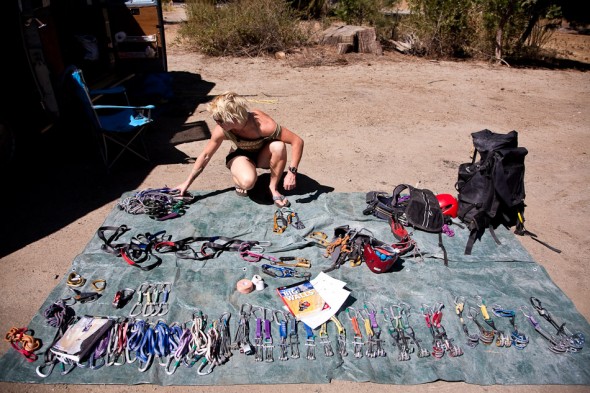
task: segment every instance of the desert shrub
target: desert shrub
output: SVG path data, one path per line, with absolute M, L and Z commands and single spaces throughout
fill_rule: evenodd
M 382 41 L 392 38 L 398 20 L 388 15 L 387 10 L 391 9 L 401 1 L 399 0 L 338 0 L 332 9 L 335 16 L 340 20 L 348 24 L 357 25 L 366 25 L 375 27 L 377 38 Z
M 299 15 L 285 0 L 239 0 L 227 1 L 220 4 L 213 0 L 188 0 L 187 5 L 187 22 L 183 25 L 180 32 L 188 44 L 205 54 L 216 56 L 232 55 L 237 56 L 254 56 L 288 50 L 290 48 L 304 45 L 307 41 L 307 34 L 301 27 Z
M 475 28 L 478 16 L 474 11 L 475 0 L 408 0 L 408 5 L 410 9 L 410 15 L 404 20 L 404 24 L 401 29 L 406 37 L 412 41 L 413 49 L 415 53 L 431 57 L 464 57 L 472 55 L 470 49 L 476 33 Z

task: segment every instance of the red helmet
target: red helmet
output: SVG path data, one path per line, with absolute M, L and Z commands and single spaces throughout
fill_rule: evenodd
M 386 244 L 375 239 L 372 239 L 372 242 L 363 244 L 363 253 L 364 261 L 371 271 L 378 274 L 386 272 L 390 270 L 398 258 L 399 251 Z
M 457 218 L 458 206 L 458 202 L 456 198 L 449 194 L 437 194 L 436 197 L 442 210 L 443 215 L 452 217 L 453 218 Z

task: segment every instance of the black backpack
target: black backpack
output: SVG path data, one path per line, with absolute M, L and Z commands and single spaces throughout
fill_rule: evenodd
M 366 215 L 372 214 L 377 217 L 389 221 L 393 231 L 393 225 L 398 223 L 428 232 L 439 233 L 439 245 L 443 251 L 445 266 L 448 265 L 447 254 L 442 242 L 442 229 L 445 222 L 440 205 L 433 192 L 427 189 L 418 189 L 406 184 L 401 184 L 395 187 L 391 195 L 380 191 L 371 191 L 366 194 L 366 200 L 367 206 L 362 213 Z M 402 193 L 407 189 L 409 192 L 409 196 L 402 197 Z
M 519 235 L 528 235 L 557 252 L 561 252 L 536 239 L 536 234 L 527 231 L 524 227 L 525 191 L 524 180 L 525 168 L 524 161 L 528 151 L 525 147 L 518 147 L 518 133 L 514 130 L 506 134 L 495 133 L 487 129 L 472 133 L 474 149 L 472 161 L 459 165 L 458 180 L 455 186 L 458 193 L 458 218 L 465 223 L 470 231 L 468 242 L 465 249 L 465 254 L 470 255 L 475 241 L 481 238 L 487 228 L 497 244 L 501 244 L 493 230 L 502 225 L 508 228 L 516 226 L 515 233 Z M 476 161 L 478 154 L 480 159 Z

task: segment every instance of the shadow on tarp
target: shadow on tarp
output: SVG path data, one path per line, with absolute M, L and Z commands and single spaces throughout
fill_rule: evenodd
M 330 272 L 330 276 L 344 282 L 352 294 L 336 315 L 346 331 L 347 356 L 325 357 L 319 331 L 315 331 L 315 361 L 307 360 L 306 333 L 302 325 L 297 329 L 301 358 L 279 361 L 280 336 L 278 323 L 270 323 L 274 362 L 260 362 L 236 350 L 225 364 L 217 365 L 209 375 L 197 375 L 197 366 L 189 368 L 182 365 L 170 376 L 156 359 L 146 372 L 139 372 L 137 363 L 93 369 L 77 368 L 67 375 L 60 375 L 58 367 L 46 378 L 39 377 L 35 370 L 44 360 L 28 364 L 20 353 L 12 350 L 0 357 L 0 381 L 46 384 L 96 384 L 219 385 L 293 383 L 328 383 L 333 380 L 405 385 L 438 381 L 460 381 L 482 385 L 505 385 L 590 384 L 590 352 L 586 348 L 577 353 L 555 354 L 548 347 L 547 340 L 537 333 L 519 309 L 525 305 L 545 331 L 554 334 L 556 330 L 532 309 L 529 302 L 531 296 L 538 298 L 558 323 L 565 323 L 572 333 L 590 334 L 590 325 L 563 292 L 552 281 L 543 267 L 537 264 L 509 230 L 498 230 L 503 246 L 497 246 L 491 237 L 484 237 L 469 257 L 463 254 L 468 232 L 457 227 L 455 236 L 444 239 L 450 261 L 447 268 L 439 258 L 405 256 L 402 270 L 375 275 L 364 264 L 354 267 L 347 263 Z M 225 251 L 210 260 L 192 260 L 170 253 L 160 253 L 161 265 L 149 271 L 142 271 L 127 264 L 123 259 L 102 250 L 103 241 L 95 234 L 72 263 L 72 269 L 89 280 L 104 278 L 108 284 L 97 302 L 73 305 L 76 315 L 128 317 L 138 297 L 122 309 L 114 309 L 111 303 L 116 291 L 122 288 L 137 288 L 144 282 L 170 282 L 169 311 L 163 318 L 167 323 L 190 323 L 196 310 L 201 310 L 211 323 L 227 312 L 231 313 L 229 336 L 235 337 L 241 307 L 244 303 L 275 310 L 281 309 L 282 303 L 275 291 L 277 287 L 296 282 L 301 279 L 271 277 L 261 272 L 261 264 L 242 260 L 238 252 Z M 336 226 L 348 225 L 352 228 L 366 228 L 382 241 L 392 241 L 393 236 L 385 221 L 363 214 L 365 193 L 322 193 L 312 203 L 294 204 L 306 228 L 298 230 L 289 226 L 281 235 L 272 231 L 272 214 L 275 209 L 236 195 L 226 189 L 215 192 L 192 191 L 198 198 L 182 217 L 160 222 L 143 215 L 132 215 L 115 208 L 105 217 L 104 226 L 126 225 L 131 229 L 116 241 L 125 244 L 139 234 L 165 231 L 173 241 L 191 236 L 223 236 L 251 240 L 269 240 L 272 244 L 263 252 L 275 256 L 296 256 L 310 260 L 312 278 L 331 264 L 330 259 L 324 256 L 325 250 L 306 236 L 313 230 L 331 235 Z M 463 356 L 451 357 L 447 351 L 440 360 L 433 357 L 418 358 L 413 351 L 408 361 L 398 361 L 398 348 L 391 333 L 393 325 L 378 312 L 377 321 L 387 357 L 367 358 L 364 347 L 361 359 L 353 355 L 354 326 L 346 311 L 348 305 L 361 310 L 366 304 L 378 310 L 404 302 L 410 310 L 404 323 L 411 326 L 422 347 L 431 350 L 432 335 L 424 320 L 421 308 L 443 304 L 441 321 L 451 342 L 463 349 Z M 455 313 L 453 301 L 457 295 L 466 297 L 466 309 L 479 305 L 478 294 L 489 306 L 500 304 L 506 309 L 516 310 L 516 326 L 531 340 L 524 350 L 480 344 L 474 348 L 468 347 L 460 321 Z M 57 300 L 71 295 L 64 275 L 28 325 L 43 342 L 39 355 L 48 349 L 57 331 L 46 322 L 44 311 Z M 260 274 L 264 279 L 267 289 L 246 294 L 236 291 L 236 282 Z M 416 233 L 418 245 L 426 255 L 434 255 L 438 249 L 436 234 Z M 513 328 L 508 319 L 492 316 L 497 328 L 510 333 Z M 327 331 L 334 349 L 338 331 L 334 323 L 327 323 Z M 464 315 L 465 323 L 471 334 L 479 331 L 474 321 Z M 256 324 L 254 315 L 250 320 L 250 342 L 255 340 Z M 364 324 L 359 323 L 360 335 L 367 340 Z M 478 323 L 485 325 L 479 314 Z
M 303 204 L 311 203 L 317 200 L 321 195 L 333 192 L 334 188 L 329 186 L 320 184 L 314 179 L 302 173 L 297 174 L 297 175 L 297 185 L 295 189 L 287 191 L 282 188 L 283 178 L 279 181 L 279 189 L 287 198 L 291 202 Z M 270 182 L 270 173 L 266 172 L 259 175 L 259 176 L 254 188 L 248 192 L 249 197 L 255 202 L 262 205 L 273 205 L 274 203 L 268 187 Z
M 208 139 L 210 132 L 205 122 L 185 123 L 191 114 L 211 98 L 209 93 L 215 84 L 201 79 L 200 75 L 187 72 L 171 72 L 162 74 L 141 75 L 125 84 L 132 104 L 146 100 L 156 105 L 156 121 L 145 131 L 151 162 L 146 162 L 130 154 L 124 154 L 108 174 L 98 151 L 97 141 L 86 122 L 74 109 L 77 105 L 68 105 L 72 113 L 64 113 L 63 120 L 54 128 L 41 135 L 38 139 L 27 141 L 27 147 L 3 174 L 3 191 L 0 197 L 3 205 L 3 222 L 8 224 L 0 226 L 0 258 L 5 256 L 57 231 L 94 210 L 117 198 L 125 191 L 136 189 L 156 165 L 187 162 L 191 158 L 174 146 L 178 144 Z

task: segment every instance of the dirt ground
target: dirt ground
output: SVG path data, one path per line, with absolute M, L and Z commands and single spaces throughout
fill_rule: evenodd
M 176 41 L 177 23 L 167 25 L 169 70 L 195 73 L 212 86 L 209 96 L 232 89 L 250 98 L 253 107 L 260 108 L 305 139 L 305 151 L 298 171 L 337 192 L 380 190 L 389 191 L 399 183 L 418 184 L 439 193 L 453 193 L 459 164 L 469 160 L 472 132 L 486 128 L 498 132 L 519 131 L 519 143 L 530 151 L 526 161 L 526 226 L 540 238 L 564 251 L 558 255 L 529 238 L 519 239 L 586 318 L 590 320 L 590 274 L 588 270 L 590 219 L 590 73 L 572 69 L 527 69 L 476 62 L 427 61 L 389 52 L 382 56 L 349 54 L 339 57 L 326 52 L 300 51 L 281 60 L 271 58 L 211 59 L 192 53 Z M 91 177 L 82 163 L 78 173 L 65 163 L 49 174 L 44 162 L 35 162 L 34 170 L 27 172 L 17 185 L 51 188 L 50 201 L 69 200 L 63 207 L 45 206 L 44 210 L 11 223 L 17 233 L 27 234 L 28 241 L 2 257 L 0 331 L 8 331 L 11 326 L 25 326 L 62 276 L 67 274 L 73 258 L 82 251 L 123 191 L 179 184 L 191 169 L 184 159 L 162 161 L 144 172 L 121 171 L 106 179 Z M 188 387 L 85 385 L 33 385 L 0 383 L 2 392 L 187 392 L 336 392 L 340 391 L 375 392 L 455 392 L 517 392 L 588 391 L 588 386 L 482 386 L 444 382 L 413 386 L 380 385 L 369 383 L 335 382 L 323 385 L 282 385 Z M 223 189 L 233 185 L 224 165 L 224 146 L 191 188 L 203 190 Z M 566 58 L 590 64 L 590 37 L 560 32 L 554 44 Z M 175 145 L 179 157 L 195 157 L 207 141 Z M 213 126 L 202 104 L 195 107 L 187 121 L 203 121 Z M 167 12 L 167 22 L 179 22 L 178 14 Z M 0 348 L 1 354 L 11 350 L 7 344 Z

